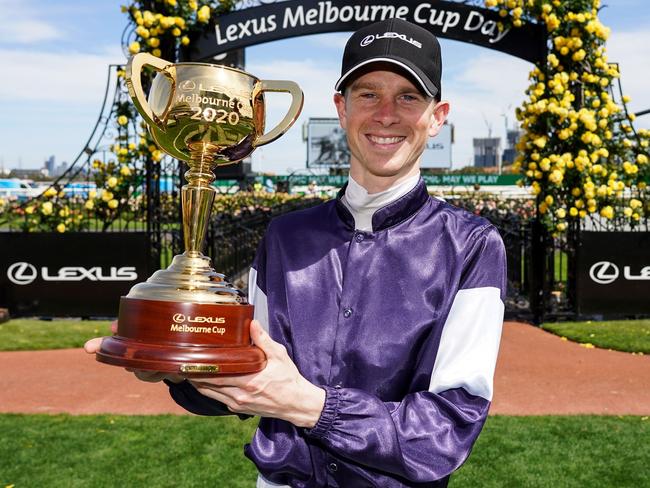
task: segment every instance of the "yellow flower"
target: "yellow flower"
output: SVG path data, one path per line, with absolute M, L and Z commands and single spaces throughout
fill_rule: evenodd
M 44 202 L 41 207 L 41 211 L 44 215 L 48 215 L 52 214 L 53 210 L 53 206 L 52 203 L 48 201 L 49 202 Z
M 575 207 L 571 207 L 569 211 L 569 215 L 572 217 L 576 217 L 577 216 L 579 212 L 577 208 Z
M 57 232 L 62 233 L 64 233 L 66 230 L 66 228 L 65 224 L 61 223 L 59 224 L 58 224 L 56 228 Z
M 552 205 L 554 201 L 554 199 L 552 195 L 547 195 L 544 200 L 548 205 Z
M 206 5 L 204 5 L 198 10 L 197 15 L 197 20 L 202 23 L 206 23 L 209 21 L 210 17 L 210 8 Z
M 130 44 L 128 49 L 131 54 L 135 54 L 139 52 L 141 47 L 139 42 L 135 41 Z
M 115 187 L 117 185 L 118 181 L 116 177 L 110 177 L 107 181 L 107 185 L 111 188 Z
M 95 190 L 90 190 L 88 194 L 88 196 L 91 200 L 92 199 L 96 198 L 97 194 L 97 191 Z
M 566 210 L 563 208 L 558 208 L 555 213 L 558 218 L 563 219 L 566 217 Z
M 118 207 L 119 203 L 116 199 L 111 199 L 108 203 L 108 207 L 112 209 L 114 209 Z
M 561 232 L 565 230 L 567 226 L 568 225 L 564 222 L 561 222 L 556 225 L 556 229 Z
M 92 210 L 94 207 L 94 201 L 92 200 L 87 200 L 85 203 L 84 207 L 88 210 Z
M 118 115 L 117 121 L 118 125 L 123 126 L 127 125 L 128 123 L 128 118 L 124 115 L 120 115 L 119 117 Z
M 630 217 L 632 216 L 633 212 L 632 208 L 628 207 L 625 207 L 623 211 L 624 215 L 629 218 Z
M 107 202 L 113 199 L 113 193 L 109 191 L 104 191 L 102 194 L 102 200 L 105 202 Z
M 50 186 L 43 194 L 43 196 L 48 198 L 56 196 L 58 193 L 58 192 L 55 188 L 51 187 Z
M 160 57 L 161 55 L 161 50 L 159 49 L 154 49 L 152 52 L 153 55 L 157 57 Z
M 642 154 L 638 154 L 636 160 L 638 164 L 647 164 L 648 162 L 648 158 L 646 155 Z
M 131 171 L 129 167 L 127 166 L 122 166 L 120 169 L 120 174 L 123 176 L 129 176 L 131 173 Z
M 171 30 L 173 36 L 177 37 L 181 35 L 181 30 L 177 27 L 176 27 Z
M 181 43 L 183 46 L 187 46 L 190 42 L 189 38 L 187 36 L 183 36 L 181 39 Z
M 151 37 L 153 38 L 148 39 L 147 44 L 151 47 L 156 48 L 160 45 L 160 41 L 159 38 L 155 37 Z
M 601 209 L 600 214 L 603 217 L 607 219 L 612 219 L 614 216 L 614 211 L 612 207 L 608 205 Z
M 642 207 L 642 203 L 640 200 L 636 199 L 632 198 L 634 199 L 631 199 L 629 204 L 632 209 L 636 209 Z

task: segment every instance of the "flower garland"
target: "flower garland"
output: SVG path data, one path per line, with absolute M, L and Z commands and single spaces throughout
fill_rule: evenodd
M 544 22 L 549 35 L 549 53 L 544 63 L 535 67 L 529 75 L 531 83 L 526 93 L 530 97 L 516 112 L 524 133 L 517 146 L 519 154 L 514 166 L 523 176 L 522 184 L 529 185 L 538 197 L 537 209 L 548 229 L 556 235 L 566 230 L 570 223 L 590 217 L 600 221 L 633 226 L 650 213 L 646 191 L 650 172 L 649 157 L 650 131 L 633 128 L 634 115 L 627 111 L 628 96 L 621 96 L 621 104 L 616 103 L 613 92 L 613 81 L 620 76 L 617 66 L 607 62 L 605 43 L 611 31 L 598 20 L 599 0 L 484 0 L 485 7 L 497 9 L 503 20 L 503 27 L 520 27 L 530 20 Z

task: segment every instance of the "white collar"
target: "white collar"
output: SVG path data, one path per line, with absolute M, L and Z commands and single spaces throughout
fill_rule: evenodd
M 350 174 L 347 187 L 342 201 L 350 211 L 354 218 L 356 230 L 372 232 L 372 217 L 376 210 L 385 206 L 401 197 L 413 189 L 417 184 L 420 178 L 420 171 L 417 174 L 381 192 L 369 194 L 366 189 L 354 180 Z

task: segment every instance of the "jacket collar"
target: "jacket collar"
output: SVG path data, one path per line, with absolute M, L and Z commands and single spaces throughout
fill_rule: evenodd
M 409 192 L 394 201 L 379 209 L 373 214 L 372 221 L 373 232 L 380 231 L 407 220 L 419 210 L 429 198 L 428 191 L 424 181 L 421 177 L 416 186 Z M 352 214 L 341 200 L 347 188 L 347 182 L 337 194 L 336 201 L 336 207 L 339 217 L 347 227 L 354 229 L 355 225 L 354 218 Z

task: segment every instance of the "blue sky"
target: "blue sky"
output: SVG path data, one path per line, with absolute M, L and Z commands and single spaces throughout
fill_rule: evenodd
M 72 160 L 82 148 L 97 119 L 105 87 L 108 63 L 124 63 L 126 59 L 120 44 L 121 35 L 127 23 L 118 0 L 50 0 L 46 2 L 31 0 L 0 0 L 0 64 L 4 67 L 0 89 L 0 167 L 39 168 L 47 157 L 54 154 L 58 162 Z M 472 153 L 472 137 L 485 137 L 489 128 L 494 136 L 503 136 L 506 120 L 513 124 L 515 108 L 523 101 L 530 64 L 501 53 L 462 43 L 441 39 L 444 61 L 443 90 L 452 107 L 449 121 L 455 125 L 456 143 L 453 148 L 454 165 L 458 167 L 470 164 Z M 265 44 L 247 49 L 247 70 L 262 79 L 293 79 L 302 86 L 306 98 L 302 116 L 288 134 L 274 143 L 254 152 L 254 169 L 279 173 L 304 168 L 306 151 L 302 138 L 301 124 L 310 117 L 335 117 L 331 98 L 340 67 L 340 56 L 348 33 L 318 35 Z M 620 62 L 624 92 L 632 97 L 630 107 L 634 112 L 650 108 L 650 2 L 646 0 L 604 0 L 605 7 L 601 13 L 601 21 L 613 29 L 608 46 L 609 61 Z M 268 98 L 269 112 L 268 127 L 281 117 L 288 102 L 281 94 Z M 638 119 L 638 126 L 650 128 L 650 114 Z

